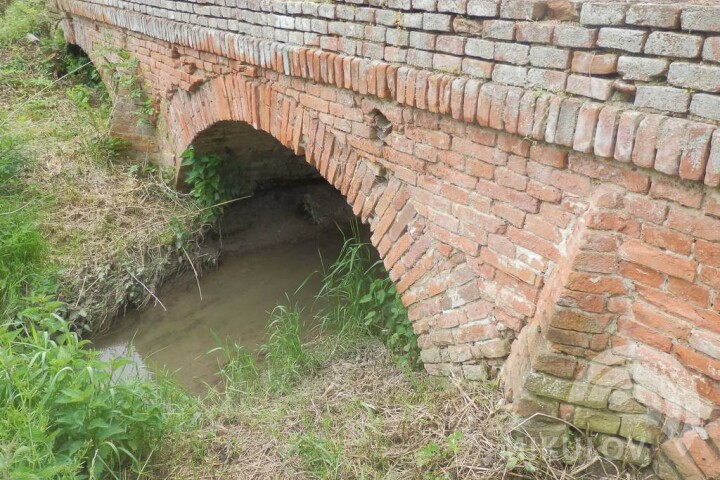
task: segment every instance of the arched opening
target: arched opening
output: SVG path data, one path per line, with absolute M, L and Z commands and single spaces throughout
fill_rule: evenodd
M 365 245 L 363 252 L 368 258 L 362 269 L 379 263 L 380 256 L 371 243 L 370 227 L 360 223 L 343 194 L 321 176 L 316 167 L 308 164 L 305 156 L 295 154 L 269 134 L 240 121 L 219 121 L 197 134 L 191 144 L 194 158 L 214 156 L 220 159 L 220 181 L 234 187 L 234 196 L 241 199 L 228 204 L 210 238 L 222 251 L 218 269 L 196 279 L 193 271 L 158 292 L 168 310 L 156 308 L 129 316 L 110 334 L 97 342 L 99 347 L 125 354 L 131 342 L 139 370 L 146 370 L 144 363 L 149 358 L 149 370 L 163 368 L 178 372 L 180 381 L 194 392 L 201 393 L 207 384 L 218 383 L 218 361 L 223 362 L 221 353 L 211 356 L 204 354 L 218 345 L 237 345 L 252 351 L 267 340 L 266 328 L 275 306 L 284 305 L 299 315 L 302 326 L 301 338 L 311 340 L 330 305 L 317 295 L 328 285 L 322 280 L 354 235 Z M 186 165 L 180 173 L 181 178 L 188 178 L 191 167 Z M 394 288 L 389 279 L 385 278 L 384 288 Z

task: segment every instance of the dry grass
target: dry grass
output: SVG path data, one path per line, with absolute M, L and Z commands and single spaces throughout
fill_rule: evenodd
M 86 330 L 99 333 L 108 328 L 111 319 L 128 306 L 142 306 L 153 298 L 149 292 L 155 290 L 165 278 L 188 266 L 187 257 L 201 263 L 199 242 L 203 231 L 197 208 L 189 197 L 173 190 L 167 183 L 171 173 L 145 163 L 141 165 L 124 159 L 119 144 L 109 136 L 110 115 L 114 107 L 100 87 L 88 86 L 75 76 L 58 82 L 52 75 L 57 59 L 48 55 L 48 46 L 23 42 L 0 50 L 0 134 L 9 134 L 20 143 L 22 153 L 28 162 L 20 180 L 27 185 L 32 204 L 41 212 L 42 228 L 49 243 L 53 261 L 57 264 L 62 298 L 69 303 L 68 317 Z
M 372 341 L 364 341 L 361 345 L 327 363 L 317 375 L 307 377 L 288 394 L 265 397 L 252 395 L 237 399 L 226 398 L 207 413 L 207 424 L 196 433 L 169 439 L 165 450 L 158 455 L 164 465 L 155 470 L 154 478 L 192 479 L 359 478 L 413 479 L 458 478 L 494 479 L 511 478 L 546 479 L 605 478 L 628 479 L 642 477 L 622 471 L 602 459 L 591 449 L 580 448 L 582 437 L 576 437 L 576 448 L 565 455 L 564 461 L 528 442 L 513 441 L 513 435 L 522 439 L 521 429 L 513 430 L 516 420 L 505 410 L 500 390 L 493 383 L 472 383 L 428 377 L 420 373 L 409 373 L 398 368 L 384 346 Z

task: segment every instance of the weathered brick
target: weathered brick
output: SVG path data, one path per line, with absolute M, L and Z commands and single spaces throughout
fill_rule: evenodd
M 720 96 L 705 94 L 694 94 L 690 106 L 690 113 L 713 120 L 720 120 Z
M 616 70 L 618 58 L 616 54 L 601 54 L 582 52 L 574 52 L 571 68 L 573 72 L 587 74 L 602 75 L 614 73 Z
M 638 112 L 630 111 L 625 111 L 620 117 L 614 155 L 615 159 L 622 162 L 630 162 L 632 158 L 632 153 L 634 145 L 636 133 L 644 116 Z
M 493 74 L 494 63 L 467 58 L 462 60 L 461 72 L 465 74 L 479 78 L 490 78 Z
M 708 37 L 705 41 L 703 48 L 702 55 L 703 60 L 713 62 L 720 63 L 720 35 L 715 37 Z
M 445 14 L 427 13 L 423 13 L 423 29 L 431 31 L 435 31 L 448 32 L 452 31 L 452 16 Z
M 690 95 L 687 91 L 672 87 L 654 86 L 641 86 L 637 88 L 637 92 L 634 103 L 636 107 L 649 108 L 679 113 L 683 113 L 687 112 L 690 101 Z
M 690 31 L 701 31 L 720 32 L 720 25 L 717 20 L 720 16 L 720 8 L 716 6 L 709 6 L 692 5 L 683 9 L 681 20 L 682 29 Z
M 516 23 L 511 21 L 501 20 L 488 20 L 483 23 L 483 36 L 487 38 L 503 40 L 514 40 L 515 36 L 515 29 Z
M 546 2 L 539 0 L 502 0 L 500 8 L 500 17 L 504 18 L 524 20 L 526 19 L 535 20 L 542 18 L 546 9 Z
M 531 65 L 538 67 L 566 69 L 570 63 L 570 51 L 565 49 L 560 49 L 551 47 L 539 46 L 533 46 L 530 50 L 529 58 Z
M 530 86 L 541 88 L 549 91 L 556 92 L 565 91 L 568 75 L 566 72 L 554 70 L 532 68 L 528 70 L 527 81 Z
M 467 7 L 467 14 L 469 15 L 483 17 L 497 17 L 499 9 L 499 2 L 495 0 L 469 0 Z
M 466 14 L 468 0 L 438 0 L 437 5 L 437 12 L 447 13 Z
M 554 25 L 543 24 L 536 22 L 526 22 L 522 23 L 518 23 L 516 27 L 516 40 L 520 42 L 537 43 L 544 43 L 549 44 L 552 40 Z
M 510 63 L 520 65 L 524 65 L 528 63 L 529 50 L 529 46 L 515 43 L 498 42 L 495 46 L 495 60 L 499 62 Z
M 663 76 L 667 73 L 669 64 L 668 59 L 638 57 L 624 56 L 620 56 L 618 60 L 617 69 L 624 79 L 631 80 L 649 81 L 656 78 Z
M 492 77 L 493 81 L 503 84 L 517 86 L 525 86 L 527 79 L 527 68 L 518 66 L 514 66 L 502 64 L 498 64 L 493 68 Z
M 465 46 L 465 54 L 471 56 L 491 60 L 494 58 L 495 52 L 495 42 L 474 38 L 469 38 Z
M 580 22 L 585 25 L 624 25 L 625 13 L 629 5 L 622 3 L 586 3 L 582 6 Z
M 599 33 L 597 41 L 598 46 L 605 48 L 615 49 L 635 53 L 641 52 L 647 36 L 647 32 L 643 30 L 634 30 L 614 28 L 602 28 Z
M 686 88 L 716 93 L 720 91 L 720 66 L 703 65 L 683 62 L 672 62 L 668 74 L 668 81 L 670 84 Z
M 650 34 L 647 40 L 644 51 L 647 54 L 671 57 L 690 58 L 695 58 L 699 56 L 701 47 L 703 42 L 703 37 L 697 35 L 693 35 L 670 32 L 657 31 Z
M 677 29 L 680 25 L 680 19 L 681 5 L 677 4 L 642 3 L 631 5 L 626 16 L 626 24 L 671 29 Z
M 595 44 L 599 30 L 567 25 L 557 25 L 554 30 L 553 35 L 553 44 L 564 47 L 585 48 L 592 48 Z

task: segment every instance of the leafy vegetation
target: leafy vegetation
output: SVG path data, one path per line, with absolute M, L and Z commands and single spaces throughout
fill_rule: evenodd
M 417 339 L 405 308 L 395 287 L 381 261 L 377 260 L 370 245 L 362 241 L 356 224 L 352 235 L 345 240 L 338 258 L 324 275 L 323 286 L 318 296 L 328 300 L 333 307 L 323 318 L 323 325 L 344 331 L 348 329 L 381 338 L 390 350 L 396 354 L 400 363 L 405 366 L 418 367 L 420 363 Z
M 113 312 L 94 300 L 92 287 L 107 289 L 114 277 L 108 269 L 83 288 L 83 276 L 77 277 L 78 266 L 119 264 L 129 266 L 147 262 L 101 237 L 119 234 L 106 215 L 116 213 L 93 197 L 98 185 L 110 199 L 121 187 L 126 198 L 138 184 L 138 178 L 112 163 L 121 157 L 121 143 L 110 136 L 108 127 L 112 102 L 87 58 L 67 50 L 53 30 L 43 0 L 15 0 L 0 11 L 0 478 L 23 479 L 99 479 L 141 473 L 163 434 L 179 424 L 174 405 L 183 405 L 184 398 L 169 382 L 157 383 L 146 380 L 118 380 L 123 361 L 103 362 L 79 335 L 85 325 L 102 326 L 102 312 Z M 145 203 L 182 202 L 167 195 L 160 202 L 145 182 Z M 162 235 L 148 235 L 140 247 L 157 246 Z M 100 242 L 112 245 L 87 256 L 85 248 L 93 248 Z M 97 309 L 91 310 L 80 300 L 82 295 Z M 128 286 L 122 285 L 122 303 Z M 116 298 L 109 298 L 116 310 Z
M 182 166 L 188 167 L 183 181 L 190 187 L 190 193 L 202 210 L 202 217 L 205 222 L 213 223 L 221 216 L 223 204 L 237 197 L 242 190 L 241 174 L 239 172 L 239 166 L 226 164 L 219 156 L 214 154 L 196 155 L 194 148 L 190 146 L 182 155 Z
M 8 478 L 103 478 L 128 466 L 139 470 L 166 427 L 165 405 L 158 386 L 146 381 L 132 381 L 112 382 L 113 373 L 121 366 L 121 361 L 110 364 L 101 361 L 70 328 L 69 324 L 57 314 L 63 304 L 38 296 L 10 322 L 5 322 L 0 329 L 0 476 Z

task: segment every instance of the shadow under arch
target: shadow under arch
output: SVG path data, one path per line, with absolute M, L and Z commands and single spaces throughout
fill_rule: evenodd
M 346 136 L 325 124 L 317 111 L 304 105 L 296 96 L 283 93 L 282 87 L 272 82 L 239 74 L 231 74 L 212 78 L 192 92 L 178 91 L 163 110 L 166 148 L 174 154 L 179 178 L 184 174 L 178 158 L 206 132 L 239 122 L 270 136 L 297 156 L 303 156 L 308 166 L 341 193 L 359 219 L 370 226 L 371 240 L 410 312 L 410 317 L 419 333 L 427 333 L 428 325 L 417 325 L 424 315 L 421 310 L 412 308 L 419 298 L 410 292 L 411 287 L 429 274 L 434 262 L 435 249 L 431 248 L 424 223 L 416 211 L 407 185 L 365 154 L 360 152 L 346 141 Z M 243 134 L 248 134 L 248 128 L 242 128 Z

